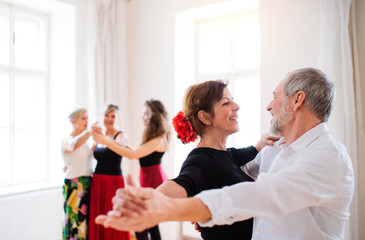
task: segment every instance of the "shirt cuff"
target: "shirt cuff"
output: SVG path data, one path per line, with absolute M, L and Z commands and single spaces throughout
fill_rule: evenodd
M 215 225 L 230 225 L 234 223 L 234 215 L 235 215 L 232 202 L 228 195 L 224 189 L 217 189 L 204 191 L 196 195 L 195 197 L 199 198 L 208 208 L 211 213 L 212 217 L 208 222 L 203 223 L 199 222 L 199 225 L 203 227 L 211 227 Z

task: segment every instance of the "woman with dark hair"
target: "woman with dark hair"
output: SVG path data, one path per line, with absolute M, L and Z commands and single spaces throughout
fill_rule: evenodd
M 196 195 L 204 190 L 220 188 L 244 181 L 253 181 L 250 177 L 243 172 L 240 167 L 251 161 L 265 145 L 262 141 L 257 142 L 256 147 L 250 146 L 251 147 L 237 149 L 233 148 L 226 148 L 226 141 L 228 136 L 239 131 L 238 124 L 238 113 L 239 107 L 233 100 L 232 96 L 227 88 L 227 84 L 222 81 L 208 81 L 191 86 L 187 91 L 183 103 L 183 111 L 181 111 L 173 118 L 173 125 L 179 139 L 184 143 L 194 142 L 196 139 L 201 138 L 196 148 L 192 150 L 183 164 L 180 173 L 176 178 L 166 182 L 158 189 L 168 196 L 184 198 Z M 203 239 L 213 240 L 230 239 L 249 240 L 252 236 L 252 231 L 253 219 L 240 222 L 231 225 L 217 226 L 210 228 L 204 228 L 197 226 Z
M 92 133 L 95 141 L 101 144 L 103 144 L 116 153 L 130 159 L 139 159 L 140 167 L 140 185 L 143 187 L 149 187 L 156 188 L 166 180 L 167 180 L 167 176 L 161 166 L 161 160 L 166 150 L 168 151 L 170 130 L 167 113 L 164 106 L 160 101 L 151 99 L 145 102 L 144 107 L 143 121 L 145 126 L 141 145 L 136 149 L 132 149 L 130 146 L 126 147 L 119 145 L 107 138 L 103 135 L 96 132 Z M 160 233 L 158 225 L 142 232 L 136 232 L 136 236 L 138 240 L 148 240 L 148 233 L 151 237 L 151 240 L 157 240 L 161 239 Z
M 122 174 L 121 165 L 122 157 L 107 146 L 98 143 L 93 146 L 94 157 L 98 161 L 92 179 L 90 198 L 90 209 L 89 232 L 89 240 L 102 240 L 106 239 L 121 240 L 129 240 L 130 238 L 129 232 L 121 231 L 106 228 L 95 224 L 95 217 L 101 214 L 105 214 L 112 209 L 112 204 L 111 200 L 118 188 L 124 188 L 124 179 Z M 104 137 L 115 144 L 121 146 L 125 146 L 127 142 L 126 134 L 116 128 L 119 115 L 118 113 L 119 107 L 110 103 L 104 112 L 104 117 L 103 122 L 105 129 L 105 133 Z M 95 123 L 92 127 L 92 132 L 102 134 L 102 128 Z
M 248 162 L 252 160 L 265 145 L 265 143 L 273 144 L 274 138 L 267 138 L 263 137 L 256 145 L 245 148 L 226 148 L 226 141 L 228 136 L 238 131 L 238 113 L 239 107 L 233 100 L 232 96 L 227 88 L 227 84 L 219 80 L 214 81 L 208 81 L 188 87 L 183 103 L 183 111 L 181 111 L 173 118 L 173 125 L 179 139 L 184 143 L 194 142 L 196 139 L 201 138 L 196 148 L 192 150 L 183 164 L 179 175 L 174 179 L 166 181 L 156 189 L 169 197 L 182 198 L 193 196 L 205 190 L 219 188 L 246 181 L 254 181 L 240 168 Z M 252 236 L 252 230 L 253 220 L 250 219 L 229 225 L 215 226 L 209 228 L 198 227 L 201 233 L 201 237 L 206 240 L 220 240 L 224 239 L 237 240 L 250 240 Z M 122 194 L 123 191 L 118 190 L 119 194 L 115 197 L 118 203 L 112 214 L 116 216 L 122 216 L 128 211 L 133 208 L 134 201 L 130 199 L 128 193 Z M 106 220 L 106 216 L 99 216 L 97 222 L 102 224 Z M 117 225 L 112 227 L 118 229 Z

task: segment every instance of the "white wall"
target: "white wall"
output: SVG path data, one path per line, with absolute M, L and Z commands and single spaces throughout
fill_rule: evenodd
M 261 120 L 262 118 L 261 128 L 262 132 L 267 132 L 271 116 L 266 110 L 267 104 L 271 101 L 273 90 L 279 81 L 283 78 L 284 74 L 293 70 L 304 67 L 315 66 L 313 59 L 317 58 L 319 44 L 316 46 L 315 39 L 304 36 L 300 32 L 312 33 L 317 36 L 318 29 L 309 27 L 317 25 L 314 22 L 317 18 L 308 18 L 303 14 L 307 13 L 306 7 L 311 6 L 311 3 L 304 1 L 297 3 L 297 9 L 293 9 L 293 5 L 290 5 L 291 9 L 286 9 L 281 2 L 273 2 L 260 5 L 260 25 L 263 30 L 261 33 L 261 76 L 262 97 Z M 315 16 L 319 15 L 320 9 L 312 14 Z M 287 19 L 292 19 L 292 23 L 288 24 Z M 307 21 L 298 21 L 298 19 L 307 19 Z M 290 54 L 287 54 L 288 49 L 290 50 Z M 313 49 L 315 45 L 318 49 Z M 293 56 L 299 56 L 294 59 Z M 303 31 L 298 29 L 304 29 Z M 310 37 L 312 34 L 308 34 Z

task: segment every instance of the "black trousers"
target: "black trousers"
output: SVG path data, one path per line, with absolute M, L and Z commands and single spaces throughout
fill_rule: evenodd
M 159 229 L 158 225 L 157 225 L 153 227 L 145 230 L 141 232 L 137 232 L 135 233 L 138 240 L 161 240 L 160 232 Z M 149 233 L 151 238 L 148 237 Z

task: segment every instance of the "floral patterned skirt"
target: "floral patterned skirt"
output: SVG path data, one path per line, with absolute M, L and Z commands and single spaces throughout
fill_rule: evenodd
M 64 209 L 65 217 L 63 227 L 63 240 L 86 240 L 88 233 L 88 216 L 89 198 L 91 182 L 91 176 L 83 176 L 78 178 L 70 179 L 65 179 L 63 188 L 64 204 Z

